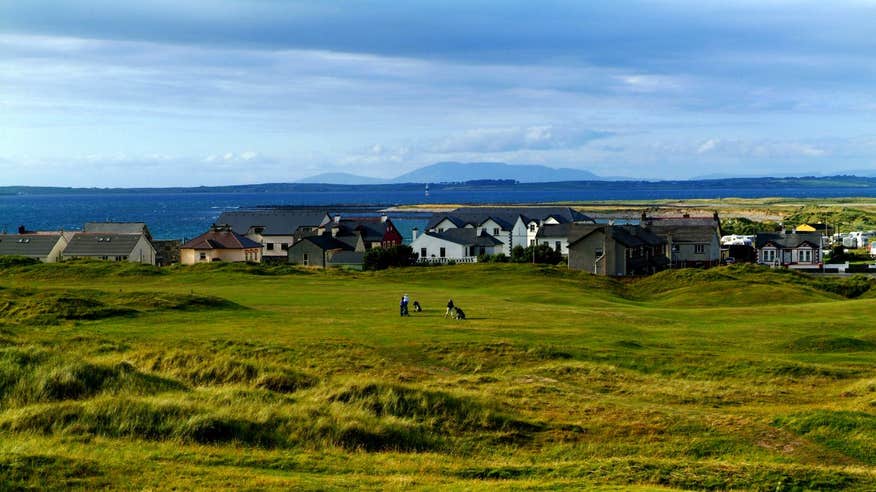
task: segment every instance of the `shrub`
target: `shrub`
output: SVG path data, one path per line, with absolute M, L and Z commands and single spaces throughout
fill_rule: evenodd
M 411 247 L 407 245 L 399 245 L 386 248 L 374 248 L 366 252 L 363 259 L 363 269 L 368 270 L 380 270 L 392 267 L 404 267 L 413 265 L 416 261 L 416 258 Z

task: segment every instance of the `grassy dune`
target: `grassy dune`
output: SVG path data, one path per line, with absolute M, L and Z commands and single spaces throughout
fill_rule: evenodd
M 742 266 L 703 271 L 679 270 L 628 283 L 550 267 L 499 264 L 407 269 L 373 273 L 332 272 L 229 264 L 170 269 L 83 262 L 59 265 L 9 264 L 0 272 L 0 488 L 285 488 L 316 489 L 412 487 L 470 489 L 565 488 L 606 490 L 731 489 L 760 490 L 876 489 L 876 291 L 866 279 L 826 280 Z M 396 304 L 404 292 L 420 302 L 426 311 L 400 319 Z M 470 316 L 464 323 L 442 318 L 443 306 L 451 296 Z

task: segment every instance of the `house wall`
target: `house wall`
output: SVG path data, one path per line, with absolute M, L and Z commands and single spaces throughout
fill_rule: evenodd
M 68 243 L 67 239 L 63 236 L 61 236 L 47 256 L 44 258 L 40 258 L 41 262 L 52 263 L 61 261 L 61 256 L 66 247 Z
M 568 241 L 567 237 L 542 237 L 538 239 L 538 244 L 545 244 L 552 248 L 552 249 L 556 250 L 556 244 L 559 240 L 560 246 L 560 253 L 565 256 L 568 256 Z
M 431 236 L 425 234 L 418 237 L 411 245 L 413 252 L 417 254 L 422 258 L 440 258 L 440 249 L 445 247 L 445 258 L 456 259 L 470 256 L 466 251 L 464 246 Z M 426 256 L 422 257 L 422 249 L 426 248 Z
M 231 262 L 244 262 L 248 261 L 257 262 L 261 261 L 262 252 L 260 248 L 234 249 L 225 249 L 197 250 L 189 248 L 180 249 L 180 262 L 185 265 L 192 265 L 198 263 L 204 263 L 216 261 Z M 204 253 L 204 259 L 201 258 L 201 253 Z
M 529 244 L 529 235 L 527 227 L 522 218 L 518 217 L 511 232 L 510 242 L 508 243 L 506 254 L 510 255 L 512 249 L 517 246 L 527 247 Z
M 128 261 L 130 262 L 155 265 L 156 261 L 155 262 L 156 251 L 152 245 L 145 236 L 140 236 L 140 238 L 131 252 L 128 256 Z
M 271 257 L 287 257 L 287 249 L 284 249 L 284 245 L 287 245 L 286 248 L 290 247 L 295 241 L 294 235 L 263 235 L 251 232 L 245 235 L 246 237 L 263 245 L 262 250 L 262 256 Z
M 312 266 L 326 268 L 326 260 L 330 253 L 324 251 L 318 246 L 309 241 L 300 241 L 288 249 L 288 263 L 306 266 Z

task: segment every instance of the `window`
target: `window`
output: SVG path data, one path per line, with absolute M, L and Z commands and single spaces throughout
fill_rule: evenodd
M 529 231 L 532 232 L 536 232 L 536 225 L 535 223 L 531 223 L 529 226 Z
M 530 246 L 534 246 L 536 243 L 537 242 L 533 239 L 531 240 L 530 241 Z
M 599 258 L 599 257 L 603 256 L 604 252 L 603 248 L 596 248 L 594 252 L 595 256 L 595 257 Z
M 308 253 L 304 253 L 303 256 L 303 264 L 304 266 L 308 266 L 309 264 L 309 255 Z
M 812 250 L 808 249 L 801 249 L 798 253 L 798 261 L 801 263 L 812 263 Z
M 493 236 L 498 236 L 500 233 L 500 228 L 493 228 Z
M 439 253 L 440 257 L 442 258 L 446 257 L 446 251 L 444 247 L 441 247 Z
M 561 241 L 555 241 L 555 246 L 554 250 L 557 252 L 561 252 Z
M 695 244 L 694 247 L 694 253 L 697 254 L 704 254 L 705 252 L 705 245 L 703 244 Z
M 200 252 L 199 256 L 199 260 L 201 261 L 205 261 L 207 257 L 207 256 L 205 252 Z
M 270 251 L 274 250 L 274 243 L 267 243 L 266 245 L 266 249 Z
M 420 252 L 420 256 L 421 258 L 425 258 L 428 256 L 427 253 L 427 248 L 421 248 Z
M 768 263 L 774 262 L 776 258 L 776 251 L 772 249 L 765 249 L 763 252 L 763 262 Z
M 282 243 L 281 245 L 281 249 L 284 251 L 288 251 L 290 244 L 288 243 Z

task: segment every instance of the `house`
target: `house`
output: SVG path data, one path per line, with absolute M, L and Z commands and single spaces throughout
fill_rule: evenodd
M 351 235 L 333 236 L 330 231 L 323 234 L 303 237 L 289 248 L 287 259 L 288 263 L 306 266 L 314 266 L 324 268 L 334 266 L 345 266 L 361 269 L 366 248 L 360 234 Z
M 820 266 L 822 262 L 822 235 L 816 232 L 802 233 L 757 233 L 755 240 L 755 247 L 757 251 L 758 263 L 773 266 L 784 266 L 792 268 L 811 268 Z
M 379 217 L 345 218 L 335 215 L 331 223 L 324 225 L 321 229 L 329 231 L 335 237 L 361 235 L 366 250 L 378 247 L 386 248 L 403 244 L 403 238 L 389 218 L 385 215 Z
M 613 276 L 644 275 L 651 274 L 666 268 L 669 262 L 666 256 L 666 242 L 646 228 L 635 225 L 594 225 L 576 224 L 570 228 L 568 242 L 568 268 L 586 271 L 599 275 Z
M 55 262 L 60 261 L 61 255 L 68 243 L 68 241 L 64 234 L 59 233 L 55 234 L 49 233 L 27 233 L 23 234 L 4 234 L 0 235 L 0 256 L 19 256 L 38 259 L 43 262 Z
M 452 229 L 471 228 L 475 230 L 478 237 L 483 232 L 501 242 L 503 246 L 500 252 L 510 256 L 512 249 L 517 246 L 526 247 L 535 243 L 539 229 L 545 224 L 556 224 L 594 222 L 589 217 L 568 207 L 463 207 L 444 213 L 434 214 L 425 229 L 429 233 L 441 233 Z
M 553 250 L 561 253 L 564 257 L 568 257 L 568 239 L 570 231 L 576 225 L 572 223 L 563 223 L 561 224 L 546 224 L 540 227 L 536 235 L 536 244 L 542 244 L 550 246 Z
M 491 255 L 503 253 L 505 249 L 505 244 L 480 228 L 463 227 L 461 228 L 451 228 L 438 232 L 428 231 L 421 235 L 414 231 L 415 236 L 411 246 L 414 253 L 418 254 L 419 262 L 428 263 L 443 263 L 451 261 L 470 263 L 477 262 L 477 256 L 483 254 Z
M 86 233 L 86 232 L 75 233 L 60 256 L 62 260 L 78 258 L 88 258 L 115 261 L 126 261 L 154 265 L 156 261 L 156 251 L 145 234 Z
M 233 231 L 229 225 L 218 225 L 214 224 L 209 231 L 183 244 L 179 248 L 180 262 L 185 265 L 192 265 L 197 263 L 222 261 L 227 262 L 260 262 L 262 255 L 262 245 L 248 238 Z
M 717 213 L 709 217 L 692 217 L 686 214 L 681 217 L 647 217 L 643 215 L 642 226 L 647 228 L 653 233 L 666 241 L 669 246 L 671 254 L 670 258 L 673 268 L 698 267 L 710 267 L 719 265 L 721 261 L 721 239 L 720 220 Z
M 296 240 L 296 233 L 299 239 L 301 236 L 314 233 L 333 220 L 325 210 L 299 209 L 259 209 L 255 210 L 242 210 L 222 212 L 216 223 L 229 225 L 235 233 L 245 236 L 263 245 L 262 259 L 266 261 L 287 261 L 287 250 Z

